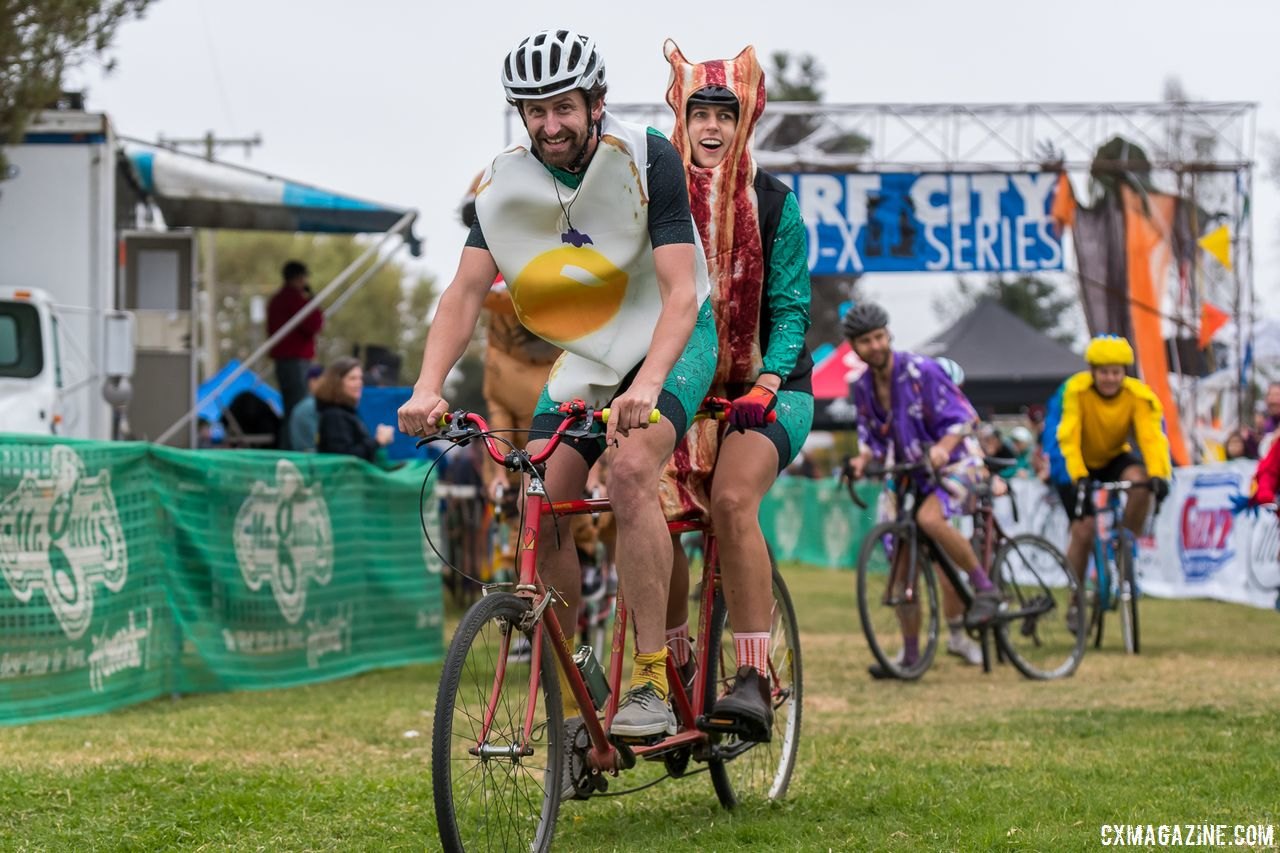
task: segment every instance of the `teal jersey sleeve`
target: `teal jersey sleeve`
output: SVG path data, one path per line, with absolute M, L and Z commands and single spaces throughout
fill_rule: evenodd
M 768 345 L 764 354 L 762 372 L 774 374 L 786 379 L 794 369 L 805 346 L 805 336 L 810 325 L 810 307 L 811 291 L 808 264 L 807 232 L 794 193 L 787 193 L 772 248 L 766 290 L 772 327 L 767 331 Z

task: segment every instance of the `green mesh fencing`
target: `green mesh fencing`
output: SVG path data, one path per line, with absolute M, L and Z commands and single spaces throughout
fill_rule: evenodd
M 0 435 L 0 725 L 98 712 L 168 694 L 287 686 L 330 679 L 373 668 L 439 660 L 443 646 L 443 614 L 438 561 L 425 544 L 418 509 L 425 467 L 386 473 L 348 457 L 241 451 L 182 451 L 142 444 L 59 441 Z M 428 529 L 435 530 L 434 502 L 428 500 Z
M 786 477 L 778 480 L 766 495 L 761 505 L 760 520 L 765 537 L 778 560 L 795 561 L 834 568 L 854 568 L 862 541 L 876 522 L 876 508 L 881 490 L 880 484 L 865 482 L 857 485 L 857 492 L 869 509 L 861 509 L 852 502 L 845 487 L 830 480 L 817 480 L 795 477 Z

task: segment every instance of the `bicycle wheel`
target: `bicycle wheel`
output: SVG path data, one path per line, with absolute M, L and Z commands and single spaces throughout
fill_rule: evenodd
M 432 773 L 435 814 L 444 851 L 516 850 L 549 851 L 559 807 L 564 725 L 556 666 L 549 641 L 542 643 L 540 669 L 542 716 L 536 715 L 530 741 L 522 745 L 525 717 L 536 698 L 528 695 L 532 662 L 518 660 L 507 652 L 520 635 L 532 641 L 532 632 L 521 633 L 515 627 L 530 608 L 528 601 L 504 592 L 484 597 L 466 613 L 450 645 L 439 686 L 433 726 Z M 491 717 L 487 734 L 483 723 Z
M 774 718 L 769 742 L 744 741 L 735 736 L 723 736 L 712 748 L 709 770 L 717 797 L 724 808 L 731 809 L 746 797 L 775 801 L 785 796 L 797 760 L 803 703 L 803 686 L 799 631 L 790 595 L 770 553 L 773 598 L 769 660 L 771 689 Z M 708 641 L 708 665 L 703 686 L 709 707 L 738 670 L 725 601 L 717 586 Z
M 1090 559 L 1094 560 L 1095 571 L 1087 575 L 1085 586 L 1085 591 L 1088 614 L 1087 636 L 1092 636 L 1094 648 L 1100 648 L 1102 641 L 1106 603 L 1103 598 L 1110 599 L 1110 593 L 1104 596 L 1102 588 L 1103 582 L 1110 584 L 1109 570 L 1105 565 L 1098 567 L 1096 552 Z
M 864 540 L 859 557 L 857 573 L 857 597 L 862 628 L 872 654 L 884 670 L 899 679 L 917 680 L 930 666 L 936 651 L 939 631 L 939 610 L 937 584 L 923 544 L 917 546 L 917 564 L 913 602 L 906 603 L 906 556 L 915 527 L 907 522 L 890 522 L 877 525 Z M 914 632 L 919 650 L 918 658 L 911 666 L 904 665 L 902 660 L 907 632 Z
M 1003 541 L 993 561 L 993 572 L 1005 602 L 1005 610 L 997 624 L 996 636 L 1006 655 L 1018 670 L 1028 678 L 1045 680 L 1067 677 L 1075 671 L 1083 656 L 1086 637 L 1084 631 L 1072 632 L 1065 617 L 1072 604 L 1083 614 L 1083 591 L 1059 550 L 1042 537 L 1032 534 L 1020 534 Z
M 1139 654 L 1140 648 L 1138 613 L 1138 591 L 1136 583 L 1134 560 L 1135 541 L 1130 531 L 1122 530 L 1115 537 L 1115 565 L 1118 590 L 1118 599 L 1117 603 L 1120 613 L 1121 629 L 1125 650 L 1132 654 Z

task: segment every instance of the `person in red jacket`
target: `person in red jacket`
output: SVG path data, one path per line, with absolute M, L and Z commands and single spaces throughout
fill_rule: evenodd
M 1254 487 L 1249 503 L 1254 506 L 1276 503 L 1278 486 L 1280 488 L 1280 441 L 1273 441 L 1268 453 L 1259 463 L 1254 475 Z
M 270 355 L 275 362 L 276 378 L 283 400 L 283 422 L 287 424 L 293 408 L 307 396 L 306 372 L 315 354 L 315 340 L 323 325 L 324 319 L 322 310 L 317 306 L 271 349 Z M 304 263 L 291 259 L 282 267 L 283 284 L 269 301 L 267 313 L 267 336 L 273 335 L 312 299 L 308 271 Z M 287 446 L 287 429 L 282 435 L 282 442 Z

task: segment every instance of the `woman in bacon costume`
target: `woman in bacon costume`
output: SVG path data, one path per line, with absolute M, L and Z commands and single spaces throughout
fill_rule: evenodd
M 696 423 L 679 445 L 663 477 L 662 492 L 668 518 L 709 511 L 717 534 L 725 574 L 722 580 L 740 669 L 728 693 L 717 702 L 710 717 L 734 719 L 733 731 L 767 741 L 772 720 L 767 671 L 772 593 L 770 563 L 758 516 L 761 500 L 778 475 L 798 454 L 813 423 L 812 358 L 805 345 L 810 299 L 806 231 L 795 196 L 786 185 L 757 167 L 750 151 L 754 130 L 765 105 L 765 76 L 750 45 L 733 59 L 690 63 L 670 39 L 663 48 L 673 72 L 666 99 L 676 114 L 672 141 L 684 161 L 692 211 L 707 258 L 720 345 L 717 369 L 710 393 L 733 400 L 723 439 L 714 421 Z M 677 548 L 668 612 L 668 647 L 686 673 L 691 668 L 686 605 L 689 573 L 682 550 Z

